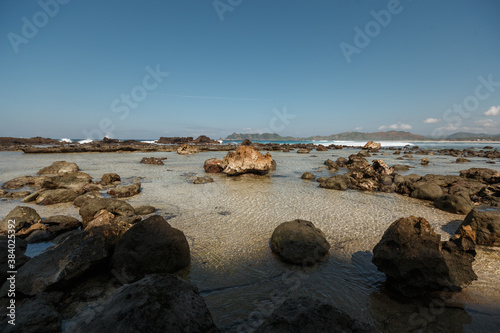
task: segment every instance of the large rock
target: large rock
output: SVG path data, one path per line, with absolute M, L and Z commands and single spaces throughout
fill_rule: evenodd
M 434 183 L 428 182 L 417 182 L 415 190 L 414 189 L 410 196 L 417 199 L 434 201 L 445 194 L 442 188 L 438 185 Z
M 344 175 L 335 175 L 330 177 L 329 177 L 324 181 L 320 182 L 320 187 L 322 188 L 338 190 L 342 190 L 343 191 L 347 189 L 350 181 L 348 177 Z
M 262 175 L 266 174 L 273 169 L 274 160 L 269 152 L 263 155 L 251 146 L 239 146 L 235 152 L 228 152 L 220 164 L 223 170 L 222 172 L 232 176 L 247 173 Z
M 116 188 L 110 189 L 107 193 L 111 196 L 116 198 L 120 198 L 133 196 L 139 193 L 141 188 L 141 184 L 140 182 L 129 185 L 117 186 Z
M 347 314 L 342 311 L 337 309 L 330 304 L 310 297 L 297 297 L 288 299 L 277 309 L 272 314 L 262 325 L 258 327 L 255 333 L 278 333 L 301 332 L 327 333 L 336 332 L 350 332 L 354 333 L 375 332 L 375 330 L 367 325 L 351 318 Z
M 13 251 L 9 251 L 9 244 L 12 244 L 13 240 L 9 239 L 7 235 L 0 235 L 0 249 L 2 249 L 0 252 L 0 284 L 4 283 L 9 274 L 7 272 L 16 270 L 27 262 L 30 259 L 24 255 L 27 247 L 27 242 L 19 237 L 15 237 L 15 242 L 14 246 Z M 15 260 L 10 262 L 8 260 L 13 260 L 12 255 L 15 255 Z M 8 258 L 10 254 L 11 258 Z M 13 267 L 9 265 L 15 265 Z
M 39 175 L 52 174 L 58 174 L 71 173 L 79 171 L 79 166 L 75 163 L 63 161 L 56 161 L 49 166 L 44 168 L 40 169 L 37 174 Z
M 302 174 L 301 179 L 310 180 L 315 180 L 315 175 L 310 172 L 306 172 Z
M 87 223 L 94 219 L 95 214 L 104 209 L 116 215 L 121 216 L 130 216 L 135 215 L 135 211 L 133 207 L 129 204 L 127 202 L 115 199 L 106 198 L 104 199 L 90 199 L 86 200 L 79 210 L 79 213 L 82 217 L 82 221 L 85 228 Z
M 61 203 L 70 202 L 74 201 L 78 194 L 72 190 L 68 189 L 56 189 L 54 190 L 49 190 L 41 192 L 37 197 L 35 203 L 41 205 L 48 205 Z
M 492 184 L 499 183 L 500 181 L 500 172 L 498 171 L 486 168 L 471 168 L 466 170 L 460 171 L 460 176 L 466 178 L 475 179 L 488 184 Z
M 85 202 L 90 199 L 101 199 L 102 197 L 101 193 L 97 192 L 87 192 L 86 194 L 80 195 L 73 201 L 73 205 L 77 207 L 82 207 Z
M 381 240 L 375 247 L 373 251 L 374 256 L 372 260 L 379 270 L 386 274 L 388 286 L 405 296 L 420 296 L 429 292 L 446 290 L 459 291 L 477 278 L 472 268 L 475 252 L 474 243 L 472 239 L 466 235 L 453 237 L 448 242 L 441 242 L 441 236 L 435 233 L 426 219 L 412 216 L 399 219 L 391 224 L 384 234 Z
M 381 148 L 381 143 L 377 143 L 373 141 L 369 141 L 361 148 L 366 149 L 370 149 L 377 150 Z
M 313 223 L 308 221 L 298 219 L 292 221 L 281 223 L 274 231 L 271 238 L 271 250 L 279 256 L 283 261 L 300 265 L 312 265 L 321 260 L 329 253 L 330 246 L 325 236 L 321 230 L 315 227 Z
M 0 222 L 0 232 L 8 232 L 9 228 L 9 220 L 14 221 L 15 229 L 16 232 L 20 230 L 25 228 L 29 228 L 33 224 L 41 222 L 41 218 L 34 208 L 23 206 L 18 206 L 9 212 L 9 214 Z
M 27 295 L 35 295 L 56 284 L 63 283 L 80 276 L 106 262 L 109 256 L 110 249 L 103 234 L 84 232 L 79 232 L 69 236 L 59 244 L 48 249 L 37 256 L 35 260 L 30 260 L 18 270 L 16 278 L 16 289 L 21 293 Z M 2 287 L 1 293 L 3 296 L 8 289 L 7 282 Z
M 175 276 L 155 274 L 146 277 L 134 283 L 125 285 L 114 292 L 110 297 L 91 306 L 80 310 L 76 316 L 65 323 L 66 332 L 82 333 L 93 332 L 107 333 L 122 332 L 201 332 L 214 333 L 218 331 L 202 297 L 198 294 L 197 287 Z
M 43 223 L 48 226 L 47 230 L 55 236 L 57 236 L 63 233 L 80 228 L 82 224 L 79 220 L 73 217 L 69 216 L 59 215 L 54 215 L 56 216 L 51 216 L 43 220 Z
M 66 173 L 62 175 L 50 177 L 50 181 L 43 183 L 42 187 L 51 189 L 54 188 L 61 188 L 70 189 L 79 194 L 83 194 L 85 186 L 92 182 L 92 177 L 86 173 L 80 172 L 75 172 L 73 173 Z
M 460 214 L 468 214 L 474 207 L 474 205 L 470 199 L 468 195 L 462 192 L 457 192 L 459 193 L 445 195 L 435 200 L 433 203 L 434 206 L 440 209 L 451 213 Z
M 162 216 L 156 215 L 136 224 L 126 232 L 117 244 L 112 260 L 112 264 L 116 275 L 120 276 L 122 280 L 128 282 L 135 281 L 151 273 L 173 273 L 189 265 L 190 263 L 190 252 L 189 245 L 183 232 L 170 226 L 170 225 Z
M 197 153 L 200 151 L 195 146 L 186 144 L 184 144 L 177 149 L 177 153 L 183 155 L 188 155 Z
M 478 209 L 476 208 L 470 211 L 460 226 L 470 226 L 472 230 L 476 235 L 476 243 L 480 245 L 491 246 L 500 246 L 500 210 L 484 209 Z
M 214 158 L 213 158 L 206 160 L 204 163 L 204 168 L 205 172 L 210 173 L 218 173 L 222 171 L 223 169 L 220 165 L 220 164 L 222 161 L 222 160 Z

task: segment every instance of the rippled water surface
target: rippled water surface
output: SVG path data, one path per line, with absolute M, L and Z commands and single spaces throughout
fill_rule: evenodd
M 189 156 L 182 156 L 175 153 L 136 153 L 27 155 L 15 152 L 0 152 L 0 183 L 18 176 L 35 174 L 37 170 L 58 160 L 72 161 L 78 164 L 83 171 L 98 179 L 106 172 L 117 172 L 125 182 L 141 177 L 142 193 L 128 200 L 134 206 L 146 204 L 158 207 L 158 213 L 168 218 L 170 224 L 185 233 L 191 246 L 192 264 L 187 278 L 197 285 L 219 328 L 251 328 L 290 295 L 312 295 L 326 299 L 355 318 L 374 323 L 382 330 L 407 331 L 427 322 L 434 322 L 432 329 L 451 328 L 472 332 L 498 330 L 500 323 L 500 249 L 479 248 L 474 267 L 479 279 L 460 293 L 442 298 L 442 302 L 453 306 L 429 308 L 421 304 L 399 302 L 388 296 L 383 287 L 384 277 L 371 262 L 372 250 L 388 226 L 397 218 L 413 215 L 425 217 L 446 240 L 465 216 L 445 213 L 421 201 L 395 194 L 378 194 L 353 191 L 340 191 L 321 189 L 317 183 L 299 179 L 303 172 L 310 171 L 319 176 L 330 175 L 322 163 L 328 158 L 346 157 L 356 151 L 347 149 L 307 154 L 272 152 L 279 168 L 271 175 L 258 178 L 246 177 L 232 178 L 217 174 L 213 176 L 215 183 L 192 185 L 192 177 L 205 175 L 202 167 L 205 159 L 225 156 L 224 152 L 201 153 Z M 328 260 L 312 268 L 304 269 L 281 263 L 270 251 L 269 240 L 274 228 L 283 222 L 298 218 L 311 221 L 325 233 L 332 246 Z M 461 170 L 473 167 L 486 167 L 499 169 L 498 165 L 486 164 L 483 158 L 471 158 L 472 162 L 467 164 L 451 163 L 456 159 L 448 156 L 415 156 L 415 159 L 397 160 L 395 155 L 378 155 L 368 159 L 381 158 L 389 164 L 405 164 L 415 167 L 404 174 L 457 174 Z M 78 210 L 68 203 L 52 206 L 34 206 L 42 217 L 58 214 L 78 216 Z M 164 166 L 139 164 L 140 159 L 145 156 L 168 157 Z M 19 201 L 0 201 L 0 215 L 5 216 Z M 419 165 L 421 157 L 428 157 L 432 164 L 426 167 Z

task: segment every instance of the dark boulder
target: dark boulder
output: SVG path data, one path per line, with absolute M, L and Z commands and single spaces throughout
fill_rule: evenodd
M 209 177 L 210 176 L 206 176 L 204 177 L 197 177 L 193 180 L 193 184 L 202 184 L 214 182 L 213 178 Z
M 40 193 L 35 200 L 36 204 L 43 205 L 49 205 L 68 202 L 72 202 L 77 198 L 78 194 L 72 190 L 68 189 L 56 189 L 54 190 L 47 190 Z
M 445 194 L 442 188 L 438 185 L 434 183 L 428 182 L 418 182 L 416 183 L 416 187 L 411 193 L 411 197 L 418 199 L 425 200 L 434 201 Z
M 330 246 L 325 236 L 321 230 L 315 227 L 313 223 L 308 221 L 298 219 L 292 221 L 281 223 L 274 231 L 271 238 L 271 250 L 279 256 L 283 261 L 300 265 L 312 265 L 321 260 L 329 253 Z
M 240 144 L 244 146 L 248 146 L 252 145 L 252 144 L 251 140 L 247 139 L 246 139 Z
M 134 283 L 125 285 L 114 292 L 107 298 L 89 307 L 83 309 L 74 317 L 65 323 L 66 331 L 76 333 L 99 332 L 103 333 L 126 332 L 201 332 L 214 333 L 219 331 L 215 325 L 203 299 L 195 286 L 175 276 L 154 274 L 146 277 Z
M 399 219 L 390 225 L 384 234 L 380 242 L 374 248 L 372 262 L 386 275 L 388 286 L 403 295 L 411 297 L 424 295 L 429 292 L 446 290 L 459 291 L 477 278 L 472 268 L 475 252 L 473 240 L 467 235 L 454 236 L 448 242 L 441 242 L 441 236 L 435 233 L 426 219 L 412 216 Z
M 204 168 L 205 172 L 210 173 L 217 173 L 222 172 L 223 168 L 219 165 L 222 163 L 222 160 L 214 158 L 213 158 L 206 160 L 204 163 Z
M 493 246 L 500 246 L 500 211 L 491 209 L 478 209 L 476 208 L 470 211 L 460 226 L 470 226 L 476 237 L 476 242 L 478 245 Z
M 79 220 L 73 217 L 69 216 L 59 215 L 51 216 L 43 220 L 43 224 L 48 226 L 47 230 L 55 236 L 57 236 L 63 233 L 80 228 L 82 224 Z
M 343 191 L 347 189 L 350 181 L 348 177 L 344 175 L 334 175 L 321 182 L 320 183 L 320 187 L 322 188 L 338 190 L 342 190 Z
M 145 157 L 141 159 L 140 163 L 147 164 L 160 165 L 164 165 L 164 161 L 163 163 L 162 159 L 154 157 Z
M 475 179 L 488 184 L 492 184 L 499 183 L 500 181 L 500 172 L 491 169 L 485 168 L 471 168 L 471 169 L 460 171 L 460 176 L 466 178 Z
M 432 203 L 435 207 L 448 212 L 458 214 L 468 214 L 474 207 L 474 205 L 467 194 L 465 194 L 462 192 L 457 192 L 459 193 L 445 195 L 437 199 Z
M 311 297 L 297 297 L 288 299 L 277 309 L 272 314 L 262 325 L 258 327 L 255 333 L 278 333 L 301 332 L 327 333 L 336 332 L 348 332 L 355 333 L 376 332 L 373 328 L 365 324 L 353 319 L 347 314 L 330 304 Z
M 136 207 L 134 208 L 136 216 L 137 215 L 146 215 L 154 213 L 156 210 L 156 208 L 152 206 L 144 205 L 146 206 L 142 206 Z
M 116 275 L 126 282 L 136 281 L 148 274 L 155 273 L 173 273 L 189 265 L 190 263 L 190 252 L 189 245 L 183 232 L 170 226 L 170 225 L 162 216 L 156 215 L 138 223 L 128 230 L 119 241 L 116 247 L 112 260 L 112 264 Z

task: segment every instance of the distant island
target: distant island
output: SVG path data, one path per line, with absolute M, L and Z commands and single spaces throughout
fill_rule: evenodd
M 302 138 L 302 137 L 281 136 L 275 133 L 255 133 L 251 134 L 237 133 L 232 133 L 231 135 L 227 136 L 225 140 L 243 140 L 247 139 L 252 140 L 281 141 L 288 141 L 292 140 L 301 141 L 321 140 L 334 141 L 366 141 L 370 140 L 379 141 L 397 141 L 401 140 L 410 141 L 439 141 L 443 140 L 452 141 L 500 141 L 500 134 L 493 135 L 489 134 L 460 132 L 444 137 L 437 138 L 424 136 L 405 131 L 382 131 L 369 133 L 359 132 L 345 132 L 337 134 L 333 134 L 328 136 L 314 136 Z

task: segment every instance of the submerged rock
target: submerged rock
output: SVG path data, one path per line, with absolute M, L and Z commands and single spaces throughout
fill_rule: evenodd
M 194 184 L 202 184 L 214 182 L 213 178 L 212 178 L 208 176 L 204 176 L 206 177 L 196 177 L 193 181 Z
M 57 162 L 53 162 L 50 166 L 40 169 L 37 174 L 39 175 L 52 174 L 58 174 L 71 173 L 79 171 L 79 168 L 77 164 L 72 162 L 60 161 L 55 161 Z
M 322 188 L 338 190 L 343 190 L 341 191 L 347 190 L 350 181 L 349 177 L 348 177 L 344 175 L 335 175 L 325 179 L 325 180 L 320 182 L 320 187 Z
M 147 164 L 160 165 L 164 165 L 164 161 L 163 163 L 162 159 L 154 157 L 145 157 L 141 159 L 140 163 Z
M 156 215 L 138 223 L 128 230 L 119 241 L 117 245 L 112 259 L 112 263 L 116 276 L 119 276 L 122 281 L 127 282 L 136 281 L 148 274 L 155 273 L 172 273 L 190 265 L 190 252 L 189 245 L 183 232 L 170 226 L 170 225 L 162 216 Z
M 154 274 L 146 277 L 134 283 L 124 285 L 107 298 L 81 310 L 75 317 L 66 322 L 66 331 L 75 333 L 100 332 L 104 333 L 125 332 L 203 332 L 212 333 L 219 332 L 215 325 L 203 299 L 195 286 L 175 276 L 162 274 Z
M 239 146 L 235 152 L 229 152 L 224 158 L 220 164 L 223 173 L 234 176 L 246 173 L 251 173 L 260 175 L 264 175 L 275 168 L 275 163 L 270 153 L 269 152 L 263 155 L 252 146 Z
M 373 328 L 365 324 L 351 318 L 347 314 L 342 311 L 337 309 L 330 304 L 310 297 L 297 297 L 288 299 L 277 309 L 272 314 L 262 325 L 258 327 L 255 333 L 278 333 L 301 332 L 327 333 L 336 332 L 346 332 L 359 333 L 376 332 Z
M 478 245 L 493 246 L 500 246 L 500 211 L 491 209 L 479 209 L 475 208 L 470 211 L 460 226 L 470 226 L 476 237 L 476 242 Z M 456 232 L 459 233 L 460 229 Z
M 281 223 L 274 231 L 271 238 L 271 250 L 279 256 L 283 260 L 292 264 L 305 265 L 311 265 L 323 259 L 329 252 L 330 246 L 325 236 L 321 230 L 315 227 L 313 223 L 308 221 L 298 219 L 292 221 Z
M 154 213 L 156 210 L 156 208 L 152 206 L 146 205 L 145 206 L 141 206 L 137 207 L 134 208 L 136 216 L 137 215 L 146 215 Z
M 401 218 L 391 224 L 384 234 L 381 240 L 375 247 L 373 251 L 374 256 L 372 260 L 379 270 L 387 275 L 387 285 L 401 294 L 410 297 L 421 296 L 429 292 L 446 290 L 458 291 L 465 287 L 477 278 L 472 268 L 475 254 L 475 248 L 473 240 L 468 235 L 454 236 L 449 241 L 441 242 L 441 236 L 435 233 L 426 219 L 412 216 L 405 218 Z
M 301 179 L 310 180 L 315 180 L 315 175 L 310 172 L 306 172 L 302 174 Z

